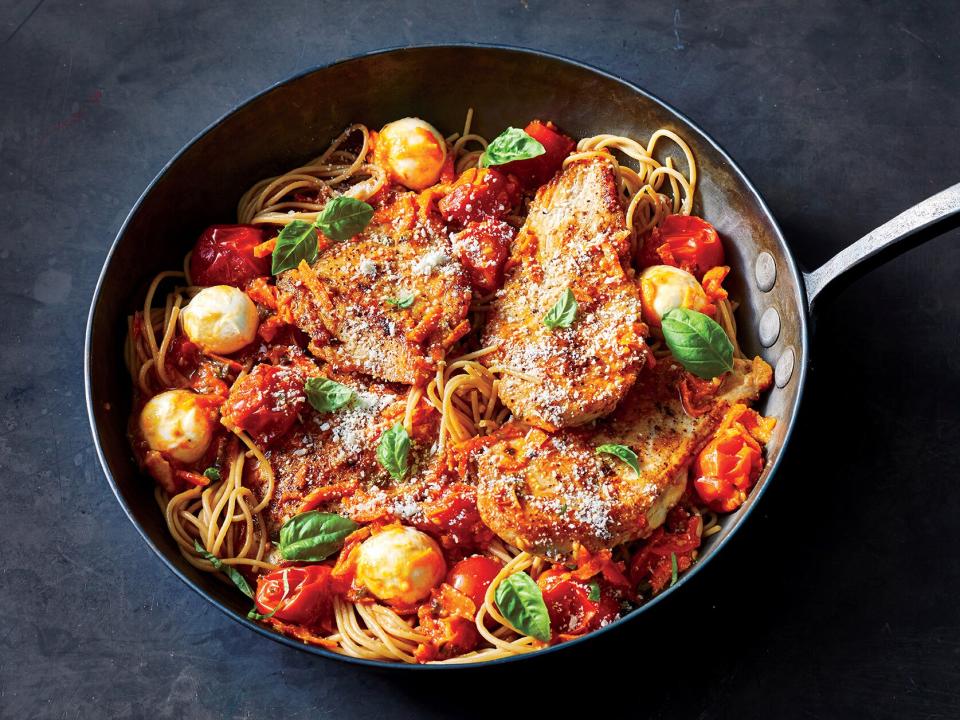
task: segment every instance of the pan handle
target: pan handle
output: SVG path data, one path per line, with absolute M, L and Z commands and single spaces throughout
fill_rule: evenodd
M 808 307 L 812 309 L 817 298 L 829 284 L 863 262 L 875 257 L 896 246 L 896 255 L 914 245 L 900 243 L 905 239 L 929 227 L 933 232 L 922 238 L 923 242 L 952 228 L 943 222 L 960 214 L 960 182 L 938 193 L 903 212 L 844 249 L 814 271 L 803 274 L 807 297 Z

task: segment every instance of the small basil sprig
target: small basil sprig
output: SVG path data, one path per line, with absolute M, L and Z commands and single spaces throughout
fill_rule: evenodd
M 671 579 L 670 586 L 675 585 L 678 579 L 678 564 L 677 560 L 676 553 L 671 553 Z
M 721 326 L 709 317 L 699 312 L 683 308 L 675 308 L 666 313 L 662 319 L 662 329 L 665 341 L 673 356 L 688 371 L 701 378 L 710 379 L 718 376 L 733 369 L 733 345 Z
M 324 560 L 341 549 L 345 538 L 357 529 L 358 525 L 350 519 L 337 514 L 309 511 L 292 517 L 284 523 L 280 530 L 279 553 L 285 560 L 311 562 L 318 562 Z
M 529 159 L 544 154 L 545 150 L 544 146 L 538 141 L 519 128 L 509 127 L 490 142 L 478 161 L 479 167 L 486 167 L 505 164 L 513 161 Z
M 254 594 L 248 582 L 241 573 L 231 566 L 225 564 L 218 558 L 204 549 L 197 539 L 194 541 L 194 547 L 197 553 L 212 564 L 218 570 L 222 572 L 229 577 L 236 586 L 248 597 L 252 599 Z
M 414 304 L 415 297 L 412 293 L 404 297 L 395 299 L 387 299 L 386 303 L 398 309 L 408 309 Z
M 410 438 L 402 423 L 398 423 L 382 434 L 376 453 L 377 460 L 390 474 L 394 479 L 399 480 L 405 476 L 408 468 L 408 458 L 410 447 Z
M 310 264 L 316 261 L 318 254 L 318 239 L 316 233 L 317 229 L 330 239 L 338 241 L 347 240 L 363 230 L 372 219 L 373 209 L 369 204 L 346 196 L 339 196 L 332 199 L 326 204 L 314 223 L 309 223 L 302 220 L 294 220 L 285 226 L 278 235 L 272 257 L 272 275 L 297 267 L 302 260 Z
M 550 618 L 540 588 L 532 578 L 524 572 L 517 572 L 504 579 L 497 587 L 495 593 L 495 602 L 502 615 L 517 631 L 545 642 L 550 641 Z
M 625 445 L 615 444 L 604 444 L 597 447 L 594 451 L 598 454 L 610 454 L 620 459 L 631 468 L 632 468 L 638 477 L 640 476 L 640 470 L 638 457 L 634 451 Z
M 305 393 L 309 402 L 313 408 L 322 413 L 335 412 L 349 403 L 353 399 L 355 392 L 349 387 L 329 379 L 321 377 L 315 377 L 307 380 L 305 384 Z
M 552 329 L 570 327 L 576 318 L 578 308 L 578 304 L 571 289 L 567 288 L 563 293 L 560 298 L 543 317 L 543 324 Z
M 589 588 L 588 599 L 593 602 L 599 602 L 601 598 L 601 591 L 599 583 L 595 581 L 589 582 Z
M 221 480 L 221 475 L 218 468 L 212 466 L 207 468 L 203 472 L 203 476 L 212 482 L 217 482 Z

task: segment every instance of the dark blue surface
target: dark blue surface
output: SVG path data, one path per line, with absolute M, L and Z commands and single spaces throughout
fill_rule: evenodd
M 811 267 L 888 217 L 960 178 L 959 19 L 948 5 L 777 3 L 642 4 L 604 3 L 430 4 L 291 4 L 268 10 L 256 4 L 145 3 L 80 4 L 29 1 L 0 7 L 0 196 L 7 220 L 0 243 L 2 322 L 0 437 L 0 717 L 468 717 L 519 713 L 608 715 L 619 704 L 634 717 L 957 717 L 960 713 L 959 553 L 954 542 L 960 499 L 960 339 L 960 235 L 944 236 L 862 280 L 821 307 L 812 380 L 791 454 L 752 522 L 689 588 L 626 629 L 544 662 L 444 678 L 384 675 L 298 654 L 238 627 L 184 587 L 153 557 L 115 503 L 93 457 L 82 404 L 81 344 L 87 303 L 109 242 L 143 187 L 185 141 L 240 100 L 300 69 L 390 44 L 463 40 L 514 43 L 566 54 L 620 74 L 676 105 L 728 149 L 764 193 L 801 261 Z

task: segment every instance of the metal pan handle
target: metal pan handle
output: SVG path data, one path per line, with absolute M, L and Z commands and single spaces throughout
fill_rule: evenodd
M 954 226 L 943 222 L 949 219 L 960 219 L 960 182 L 938 193 L 901 213 L 840 252 L 814 271 L 803 274 L 807 297 L 808 307 L 812 310 L 817 297 L 836 279 L 872 258 L 885 259 L 885 250 L 897 255 L 916 244 L 907 244 L 902 241 L 928 228 L 932 231 L 921 238 L 921 242 L 933 238 Z

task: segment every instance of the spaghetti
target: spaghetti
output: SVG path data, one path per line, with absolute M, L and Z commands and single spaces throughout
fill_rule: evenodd
M 132 422 L 135 449 L 141 462 L 159 480 L 154 494 L 180 551 L 195 568 L 219 574 L 219 564 L 240 569 L 250 579 L 286 566 L 276 552 L 267 514 L 278 493 L 278 481 L 268 456 L 247 432 L 223 418 L 225 433 L 206 457 L 214 457 L 222 472 L 201 474 L 149 449 Z M 436 640 L 416 612 L 355 593 L 337 593 L 332 598 L 332 628 L 323 635 L 269 615 L 261 618 L 279 630 L 353 657 L 384 661 L 468 663 L 533 652 L 546 644 L 521 630 L 505 616 L 497 602 L 498 589 L 510 576 L 523 572 L 536 582 L 552 565 L 545 560 L 493 537 L 479 551 L 499 568 L 485 589 L 470 622 L 476 641 L 473 647 L 445 655 L 425 654 L 422 649 Z M 209 369 L 198 391 L 197 370 L 184 370 L 189 344 L 181 341 L 180 311 L 203 289 L 191 275 L 191 256 L 187 254 L 182 271 L 164 271 L 155 276 L 146 291 L 142 309 L 129 318 L 124 358 L 138 397 L 137 411 L 151 398 L 170 390 L 189 388 L 219 404 L 252 372 L 252 362 L 208 354 L 203 361 Z M 408 436 L 417 438 L 423 418 L 433 412 L 439 417 L 435 451 L 447 460 L 447 472 L 453 472 L 457 450 L 478 443 L 513 420 L 498 392 L 504 374 L 536 384 L 537 378 L 513 368 L 481 363 L 496 347 L 480 347 L 473 331 L 436 361 L 432 377 L 409 388 L 399 421 Z M 264 229 L 281 228 L 296 220 L 317 224 L 330 197 L 339 196 L 365 201 L 390 190 L 389 170 L 374 160 L 377 135 L 360 123 L 347 127 L 324 152 L 298 168 L 255 183 L 238 202 L 238 223 Z M 658 129 L 644 142 L 616 135 L 598 135 L 581 140 L 563 162 L 563 167 L 591 158 L 601 158 L 615 167 L 635 258 L 653 229 L 671 215 L 691 215 L 697 184 L 697 165 L 688 143 L 670 129 Z M 491 143 L 473 131 L 473 110 L 468 111 L 462 132 L 446 137 L 446 151 L 451 174 L 433 190 L 439 198 L 452 191 L 454 178 L 477 166 Z M 736 357 L 744 357 L 737 344 L 733 304 L 724 296 L 716 301 L 716 319 L 734 345 Z M 720 531 L 717 513 L 693 508 L 699 534 L 705 537 Z M 495 295 L 478 295 L 470 310 L 471 327 L 481 327 Z M 273 286 L 255 295 L 262 311 L 282 316 Z M 658 151 L 667 141 L 678 149 L 685 169 Z M 301 262 L 299 274 L 311 289 L 316 281 L 309 263 Z M 656 358 L 668 357 L 669 351 L 657 337 L 650 339 Z M 613 556 L 624 562 L 637 554 L 619 547 Z M 696 547 L 683 556 L 691 562 L 696 558 Z

